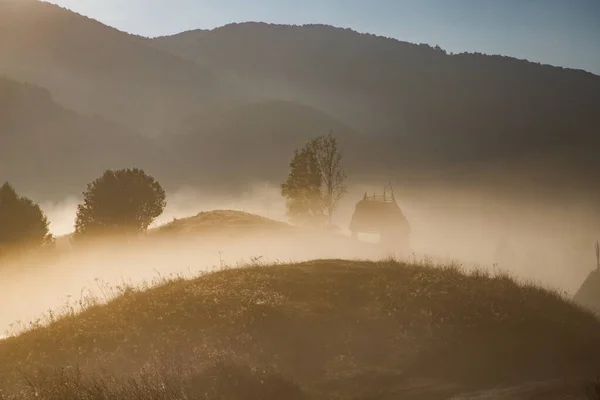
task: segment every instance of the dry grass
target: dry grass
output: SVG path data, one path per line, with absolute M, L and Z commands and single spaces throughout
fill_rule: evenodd
M 47 326 L 36 326 L 24 333 L 0 343 L 0 388 L 7 394 L 27 395 L 33 383 L 63 382 L 54 374 L 57 368 L 76 367 L 85 378 L 81 393 L 97 388 L 107 395 L 75 398 L 163 399 L 142 384 L 146 394 L 135 397 L 125 395 L 144 382 L 140 371 L 149 365 L 170 365 L 165 371 L 192 367 L 185 381 L 162 379 L 184 394 L 189 382 L 204 382 L 212 365 L 243 365 L 265 372 L 277 382 L 295 381 L 288 387 L 315 397 L 370 398 L 424 397 L 424 393 L 434 395 L 490 386 L 546 379 L 592 376 L 600 369 L 600 320 L 555 293 L 533 285 L 518 284 L 503 273 L 493 276 L 480 272 L 467 274 L 452 266 L 444 268 L 395 262 L 356 262 L 329 260 L 290 265 L 254 266 L 211 273 L 193 280 L 167 279 L 155 287 L 118 287 L 118 296 L 107 295 L 108 304 L 81 303 Z M 119 385 L 97 384 L 104 371 L 114 378 L 139 377 Z M 270 398 L 245 389 L 243 397 L 227 396 L 223 398 Z M 39 390 L 45 399 L 52 400 L 61 392 Z M 254 377 L 243 371 L 245 367 L 236 369 L 241 376 Z M 208 386 L 198 383 L 198 390 L 206 391 Z
M 298 385 L 270 371 L 253 368 L 240 364 L 216 362 L 210 365 L 196 366 L 168 365 L 161 368 L 145 369 L 138 374 L 123 379 L 110 374 L 99 373 L 89 376 L 77 368 L 57 370 L 28 381 L 29 387 L 16 394 L 7 395 L 8 400 L 38 399 L 51 400 L 142 400 L 197 399 L 215 400 L 230 399 L 252 399 L 275 400 L 283 399 L 302 400 L 307 397 Z

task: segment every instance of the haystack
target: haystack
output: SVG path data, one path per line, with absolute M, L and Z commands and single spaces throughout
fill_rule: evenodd
M 365 193 L 363 200 L 359 201 L 356 206 L 349 228 L 355 238 L 358 233 L 380 234 L 380 243 L 398 249 L 407 249 L 409 244 L 410 228 L 409 222 L 398 205 L 393 194 L 390 197 L 385 194 L 381 197 L 374 194 L 371 198 Z

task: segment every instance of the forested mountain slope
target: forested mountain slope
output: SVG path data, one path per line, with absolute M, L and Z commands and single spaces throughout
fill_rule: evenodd
M 0 77 L 0 180 L 13 182 L 18 187 L 34 195 L 62 199 L 68 194 L 78 194 L 85 189 L 85 184 L 107 168 L 136 165 L 149 166 L 150 160 L 157 168 L 161 162 L 154 144 L 117 124 L 98 117 L 87 117 L 67 109 L 56 103 L 46 89 Z
M 294 99 L 332 114 L 356 129 L 377 139 L 390 166 L 398 166 L 399 159 L 426 165 L 433 163 L 443 165 L 481 162 L 488 164 L 532 156 L 550 162 L 569 163 L 582 158 L 595 163 L 588 150 L 596 144 L 600 123 L 600 77 L 582 71 L 559 68 L 506 57 L 477 54 L 447 54 L 441 49 L 322 25 L 288 26 L 259 23 L 230 24 L 210 31 L 192 31 L 173 36 L 153 39 L 156 47 L 215 69 L 234 74 L 241 80 L 245 78 L 248 85 L 255 84 L 256 95 Z
M 49 89 L 57 100 L 67 107 L 89 115 L 98 114 L 134 129 L 145 135 L 162 133 L 175 121 L 200 103 L 219 96 L 218 84 L 212 72 L 196 64 L 164 52 L 146 44 L 141 38 L 122 32 L 93 20 L 51 4 L 35 0 L 1 0 L 0 5 L 0 72 L 15 78 L 28 81 Z

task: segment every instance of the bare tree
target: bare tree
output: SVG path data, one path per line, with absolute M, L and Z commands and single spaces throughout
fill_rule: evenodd
M 311 146 L 315 154 L 321 175 L 323 187 L 323 200 L 325 208 L 327 212 L 328 224 L 331 225 L 334 212 L 337 208 L 339 201 L 347 191 L 345 182 L 347 176 L 342 166 L 342 154 L 338 146 L 337 138 L 331 132 L 327 135 L 321 136 L 315 139 L 311 142 Z

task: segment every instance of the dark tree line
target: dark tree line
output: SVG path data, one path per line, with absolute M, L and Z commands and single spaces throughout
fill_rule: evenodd
M 141 169 L 106 170 L 103 175 L 88 184 L 83 194 L 83 202 L 78 205 L 73 238 L 75 242 L 110 235 L 129 235 L 145 232 L 153 221 L 162 214 L 166 205 L 166 193 L 158 181 Z M 339 201 L 346 192 L 346 174 L 342 166 L 342 155 L 336 138 L 330 133 L 311 140 L 303 147 L 294 151 L 287 180 L 281 185 L 281 193 L 286 199 L 288 217 L 295 223 L 316 226 L 331 226 L 333 216 Z M 54 242 L 49 230 L 49 221 L 39 206 L 30 199 L 19 195 L 8 182 L 0 188 L 0 255 L 16 250 L 39 248 Z
M 28 198 L 24 197 L 18 195 L 13 187 L 9 183 L 5 183 L 0 189 L 0 257 L 13 249 L 29 247 L 39 247 L 51 243 L 53 238 L 49 231 L 49 223 L 46 217 L 38 205 Z
M 146 231 L 148 227 L 163 211 L 166 205 L 166 193 L 156 180 L 141 169 L 134 169 L 106 170 L 102 176 L 88 184 L 83 194 L 83 201 L 78 207 L 76 216 L 74 240 L 78 241 L 106 235 L 125 234 L 134 234 Z M 19 196 L 9 183 L 5 183 L 0 189 L 0 255 L 28 249 L 37 249 L 53 242 L 53 238 L 49 231 L 49 221 L 38 205 L 28 198 Z

